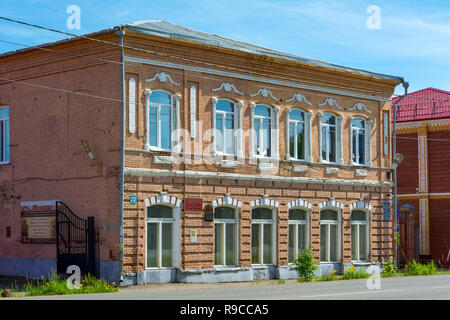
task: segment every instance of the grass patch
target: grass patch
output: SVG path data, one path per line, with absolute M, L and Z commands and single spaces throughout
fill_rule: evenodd
M 9 289 L 12 293 L 13 296 L 35 296 L 54 295 L 77 294 L 102 293 L 119 292 L 120 290 L 115 283 L 109 284 L 102 279 L 98 279 L 91 275 L 88 275 L 82 278 L 81 282 L 78 287 L 73 282 L 73 287 L 70 288 L 66 279 L 60 278 L 56 273 L 52 273 L 48 279 L 41 278 L 41 280 L 27 280 L 21 291 L 18 287 L 12 287 Z

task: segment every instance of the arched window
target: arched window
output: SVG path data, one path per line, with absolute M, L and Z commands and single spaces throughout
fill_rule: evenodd
M 234 266 L 238 264 L 238 242 L 237 238 L 238 234 L 237 229 L 237 213 L 235 208 L 227 207 L 216 207 L 214 215 L 215 239 L 214 246 L 214 264 L 217 266 Z
M 254 138 L 255 154 L 258 157 L 271 157 L 273 152 L 272 147 L 272 136 L 271 138 L 272 124 L 271 110 L 268 106 L 262 105 L 256 105 L 254 111 L 254 126 L 255 134 Z
M 351 230 L 352 252 L 352 261 L 368 261 L 368 245 L 369 241 L 368 216 L 367 212 L 360 210 L 353 210 L 351 213 Z
M 294 109 L 290 111 L 289 118 L 289 150 L 290 158 L 296 160 L 306 160 L 306 146 L 305 121 L 305 116 L 304 112 L 299 110 Z
M 333 163 L 337 162 L 337 125 L 336 116 L 328 113 L 324 113 L 321 120 L 321 156 L 323 161 Z
M 216 127 L 216 150 L 218 154 L 233 155 L 236 153 L 235 128 L 235 105 L 231 101 L 225 100 L 218 100 L 216 107 Z
M 274 222 L 274 215 L 273 210 L 266 208 L 262 207 L 252 208 L 252 264 L 272 264 L 274 259 L 274 244 L 275 240 L 274 233 L 275 229 Z
M 174 267 L 173 246 L 174 223 L 175 221 L 172 208 L 164 205 L 154 205 L 147 208 L 147 238 L 146 247 L 147 255 L 146 264 L 147 268 Z
M 366 165 L 366 121 L 361 118 L 353 118 L 351 122 L 352 158 L 353 164 L 362 165 Z
M 300 209 L 289 209 L 289 235 L 288 258 L 288 262 L 293 262 L 296 260 L 297 256 L 301 254 L 303 250 L 308 248 L 308 228 L 307 211 Z
M 320 262 L 338 262 L 340 258 L 339 254 L 340 252 L 340 227 L 339 229 L 340 222 L 339 215 L 337 211 L 328 209 L 325 209 L 320 211 Z

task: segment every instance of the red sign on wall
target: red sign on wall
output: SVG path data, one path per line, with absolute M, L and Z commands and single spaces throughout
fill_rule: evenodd
M 185 198 L 184 201 L 184 211 L 196 212 L 200 212 L 203 211 L 203 199 L 201 198 Z

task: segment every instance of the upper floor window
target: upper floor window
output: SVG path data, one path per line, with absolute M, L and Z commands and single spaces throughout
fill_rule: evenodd
M 236 150 L 235 149 L 235 137 L 234 133 L 235 125 L 235 104 L 227 100 L 218 100 L 216 107 L 216 149 L 217 153 L 221 154 L 234 155 Z
M 352 158 L 353 164 L 366 165 L 366 121 L 361 118 L 354 118 L 351 122 L 351 128 L 352 150 Z
M 8 163 L 9 161 L 9 108 L 7 107 L 2 107 L 4 108 L 0 108 L 0 163 Z
M 149 107 L 149 138 L 150 146 L 162 150 L 170 150 L 172 146 L 171 140 L 172 128 L 172 95 L 162 91 L 155 90 L 151 92 Z
M 303 111 L 297 110 L 292 110 L 289 115 L 289 148 L 290 158 L 298 160 L 305 160 L 306 149 L 305 132 L 305 115 Z
M 323 161 L 332 163 L 337 162 L 337 125 L 336 116 L 331 114 L 326 113 L 322 115 L 321 124 L 321 156 Z
M 255 154 L 258 157 L 272 157 L 272 141 L 271 132 L 272 126 L 271 109 L 264 105 L 256 105 L 254 111 L 254 126 L 255 134 L 254 138 Z

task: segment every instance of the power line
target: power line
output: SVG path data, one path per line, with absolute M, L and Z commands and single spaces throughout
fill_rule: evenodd
M 178 59 L 210 66 L 223 68 L 235 71 L 243 71 L 254 75 L 263 76 L 268 76 L 265 74 L 259 73 L 254 71 L 244 70 L 227 66 L 210 63 L 190 58 L 181 57 L 163 53 L 156 51 L 139 48 L 123 45 L 123 48 L 154 54 L 170 58 Z M 84 35 L 78 35 L 62 31 L 33 24 L 22 21 L 0 16 L 0 19 L 24 25 L 45 30 L 88 40 L 90 40 L 105 44 L 121 47 L 118 43 L 111 42 L 94 38 Z M 341 89 L 347 89 L 349 88 L 328 84 L 322 84 L 323 86 Z M 321 85 L 316 83 L 296 79 L 295 81 L 312 85 Z M 271 77 L 281 79 L 281 80 L 292 81 L 292 79 L 284 77 L 271 75 Z M 358 91 L 367 92 L 372 94 L 375 92 L 380 93 L 384 92 L 370 90 L 358 89 Z

